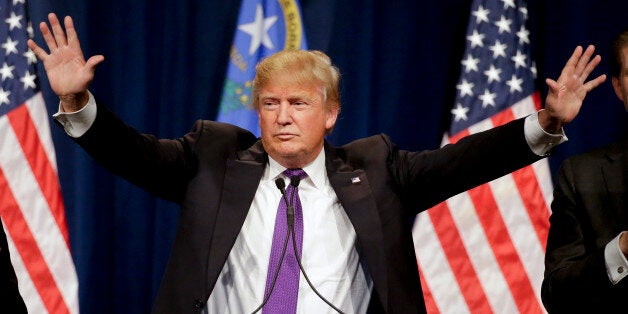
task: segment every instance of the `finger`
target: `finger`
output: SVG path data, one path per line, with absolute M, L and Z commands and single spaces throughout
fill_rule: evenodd
M 56 42 L 53 37 L 50 30 L 45 22 L 41 22 L 40 25 L 40 30 L 45 41 L 50 51 L 56 50 L 58 48 Z
M 57 46 L 63 46 L 67 45 L 67 42 L 65 34 L 61 26 L 59 21 L 54 13 L 50 13 L 48 17 L 51 25 L 52 30 Z
M 598 66 L 601 61 L 601 56 L 597 55 L 586 65 L 586 66 L 580 78 L 582 82 L 586 81 L 586 80 L 593 70 Z
M 573 71 L 577 64 L 582 54 L 583 50 L 582 46 L 577 46 L 565 65 L 565 66 L 561 72 L 561 77 L 568 75 L 573 72 Z
M 569 59 L 566 65 L 571 67 L 575 67 L 577 65 L 578 61 L 582 55 L 583 54 L 583 50 L 582 46 L 577 46 Z
M 68 44 L 73 47 L 79 47 L 80 49 L 80 44 L 77 33 L 74 27 L 72 18 L 70 16 L 66 16 L 64 20 L 65 27 Z
M 590 81 L 585 84 L 584 86 L 587 92 L 591 91 L 592 90 L 603 83 L 606 79 L 606 75 L 604 73 L 593 80 Z
M 96 55 L 89 58 L 86 63 L 86 66 L 93 72 L 98 64 L 104 61 L 104 56 L 102 55 Z
M 27 45 L 31 51 L 33 51 L 38 58 L 43 61 L 45 61 L 45 58 L 47 58 L 48 54 L 31 39 L 30 38 L 27 42 Z
M 579 59 L 575 70 L 575 74 L 579 76 L 581 76 L 586 67 L 590 60 L 595 50 L 595 48 L 593 45 L 589 45 L 585 51 Z
M 548 86 L 550 90 L 550 92 L 558 92 L 560 85 L 555 81 L 549 78 L 548 77 L 545 81 Z

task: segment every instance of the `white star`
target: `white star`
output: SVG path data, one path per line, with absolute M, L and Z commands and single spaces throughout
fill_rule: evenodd
M 471 48 L 475 48 L 476 46 L 483 47 L 483 41 L 482 41 L 485 36 L 484 34 L 480 34 L 476 31 L 478 30 L 474 30 L 472 35 L 467 36 L 467 38 L 471 43 Z
M 488 82 L 489 84 L 494 81 L 500 82 L 501 81 L 500 74 L 502 71 L 501 69 L 497 69 L 493 64 L 491 64 L 490 69 L 483 72 L 487 76 Z
M 29 65 L 37 62 L 37 59 L 34 53 L 34 52 L 29 49 L 22 55 L 27 59 Z
M 6 78 L 10 78 L 11 79 L 14 77 L 12 72 L 15 67 L 16 66 L 7 66 L 9 65 L 5 62 L 0 70 L 0 74 L 2 77 L 3 82 Z
M 479 24 L 483 21 L 488 23 L 489 22 L 488 15 L 491 12 L 487 9 L 484 9 L 482 5 L 480 5 L 478 9 L 476 11 L 472 12 L 472 15 L 476 17 L 476 24 Z
M 35 82 L 36 76 L 35 74 L 31 74 L 27 71 L 26 71 L 24 76 L 20 78 L 20 80 L 24 85 L 24 90 L 28 89 L 29 87 L 32 88 L 36 88 L 36 86 Z
M 11 12 L 11 17 L 6 19 L 5 20 L 6 23 L 9 24 L 9 30 L 14 30 L 12 29 L 16 27 L 19 29 L 21 28 L 21 24 L 20 21 L 22 18 L 22 16 L 16 16 L 14 12 Z
M 516 55 L 511 58 L 515 63 L 515 69 L 519 69 L 517 68 L 522 67 L 524 68 L 528 65 L 526 65 L 526 60 L 527 56 L 519 51 L 517 51 Z
M 493 23 L 499 28 L 498 33 L 500 34 L 504 32 L 505 31 L 509 33 L 511 32 L 510 25 L 512 22 L 511 20 L 507 19 L 503 16 L 501 16 L 500 21 Z
M 462 65 L 466 66 L 465 67 L 465 72 L 468 73 L 472 71 L 478 71 L 478 65 L 480 61 L 479 58 L 474 58 L 470 55 L 468 55 L 467 58 L 461 61 Z
M 16 47 L 18 43 L 18 41 L 12 41 L 11 38 L 7 38 L 7 42 L 1 45 L 6 51 L 6 54 L 4 54 L 8 56 L 11 53 L 18 53 Z
M 32 25 L 32 24 L 29 20 L 27 24 L 27 30 L 26 28 L 29 38 L 33 38 L 34 36 L 34 31 Z
M 478 96 L 481 101 L 482 99 L 482 104 L 483 108 L 485 108 L 490 105 L 490 106 L 495 107 L 495 102 L 496 94 L 494 93 L 490 93 L 488 89 L 485 89 L 484 94 Z
M 519 11 L 523 14 L 524 20 L 527 20 L 528 16 L 528 11 L 526 7 L 521 7 L 520 6 Z
M 264 19 L 264 14 L 263 9 L 261 4 L 258 4 L 256 9 L 255 20 L 250 23 L 241 25 L 237 28 L 252 36 L 251 37 L 251 40 L 249 52 L 250 55 L 253 55 L 258 48 L 262 45 L 269 49 L 273 49 L 274 46 L 268 34 L 268 31 L 274 24 L 277 20 L 277 16 L 272 16 Z
M 490 49 L 493 53 L 493 58 L 496 59 L 500 56 L 506 57 L 506 53 L 505 51 L 507 47 L 507 45 L 506 44 L 502 44 L 499 40 L 496 40 L 494 45 L 489 47 L 489 51 Z
M 456 122 L 462 120 L 467 120 L 467 115 L 466 115 L 469 110 L 468 108 L 464 107 L 459 103 L 458 103 L 456 108 L 452 109 L 451 112 L 454 116 L 455 123 Z
M 504 9 L 507 9 L 509 7 L 515 8 L 515 5 L 514 0 L 501 0 L 504 4 Z
M 13 0 L 13 5 L 16 5 L 18 3 L 23 3 L 24 5 L 25 1 L 26 0 Z
M 518 78 L 513 74 L 511 79 L 506 82 L 507 85 L 510 86 L 510 91 L 511 93 L 515 91 L 517 91 L 522 92 L 522 88 L 521 85 L 523 82 L 523 80 Z
M 519 43 L 522 44 L 527 44 L 531 41 L 529 41 L 529 36 L 530 32 L 524 27 L 526 26 L 521 26 L 520 30 L 516 33 L 517 37 L 519 37 Z
M 10 91 L 5 91 L 4 89 L 0 88 L 0 105 L 5 104 L 9 105 L 8 104 L 10 103 L 9 98 L 8 98 L 11 93 Z
M 530 70 L 533 75 L 533 78 L 537 79 L 537 71 L 536 66 L 534 61 L 532 61 L 532 66 L 531 64 Z
M 466 79 L 463 79 L 461 83 L 456 86 L 456 87 L 460 92 L 460 96 L 463 97 L 466 95 L 473 96 L 473 92 L 472 89 L 474 86 L 474 84 L 469 82 L 468 83 Z

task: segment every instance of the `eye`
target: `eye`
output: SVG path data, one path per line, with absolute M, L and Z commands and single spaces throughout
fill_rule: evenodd
M 277 107 L 277 103 L 272 101 L 263 101 L 262 104 L 262 108 L 266 110 L 273 110 Z

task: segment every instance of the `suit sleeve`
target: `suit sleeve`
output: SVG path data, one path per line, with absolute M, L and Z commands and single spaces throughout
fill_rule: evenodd
M 187 135 L 174 139 L 161 139 L 149 134 L 142 134 L 123 122 L 104 106 L 98 105 L 96 119 L 90 128 L 82 137 L 72 139 L 80 145 L 98 162 L 113 173 L 159 197 L 179 203 L 184 199 L 188 183 L 196 175 L 199 159 L 199 150 L 203 151 L 204 162 L 213 163 L 224 162 L 225 156 L 233 153 L 237 150 L 250 146 L 257 140 L 249 131 L 227 124 L 209 121 L 198 120 Z
M 539 160 L 541 157 L 532 152 L 525 138 L 524 129 L 524 119 L 519 119 L 498 127 L 465 137 L 454 144 L 450 144 L 436 150 L 415 152 L 399 151 L 393 148 L 390 157 L 390 170 L 400 186 L 405 200 L 412 200 L 414 207 L 423 210 L 431 207 L 443 201 L 452 196 L 507 174 Z

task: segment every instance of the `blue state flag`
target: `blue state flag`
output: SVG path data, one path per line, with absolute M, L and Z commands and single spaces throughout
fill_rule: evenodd
M 252 84 L 255 74 L 255 66 L 262 59 L 274 53 L 284 49 L 307 49 L 307 45 L 300 12 L 300 8 L 297 0 L 242 0 L 237 27 L 230 53 L 227 75 L 224 84 L 217 120 L 233 124 L 249 130 L 257 136 L 261 135 L 256 111 L 252 108 L 251 101 Z

